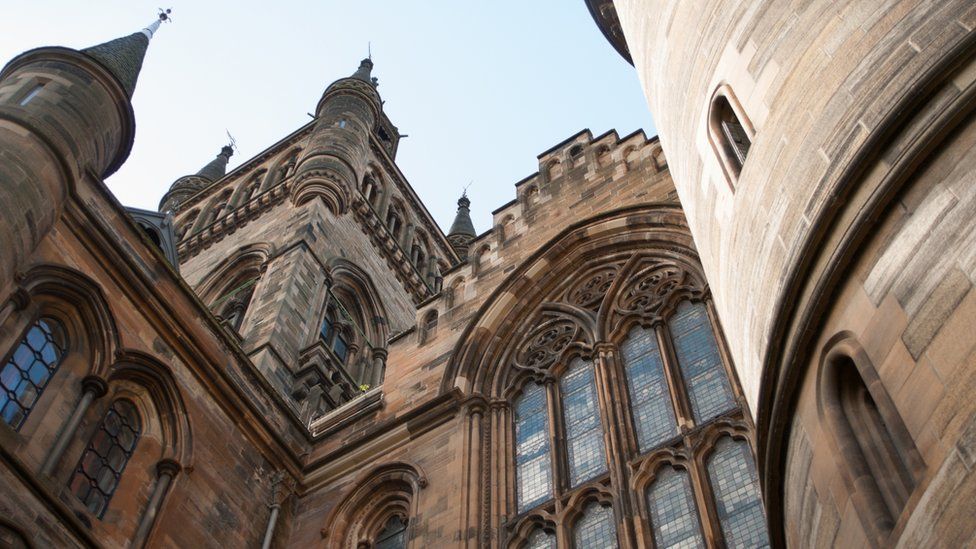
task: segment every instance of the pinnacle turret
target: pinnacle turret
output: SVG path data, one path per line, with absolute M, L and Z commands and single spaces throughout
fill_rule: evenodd
M 468 251 L 471 243 L 477 235 L 470 217 L 470 201 L 464 192 L 457 202 L 458 206 L 457 214 L 448 234 L 447 237 L 452 246 L 462 259 L 467 259 Z
M 183 176 L 176 180 L 161 200 L 160 205 L 160 211 L 175 211 L 188 198 L 220 179 L 224 177 L 229 160 L 234 151 L 232 145 L 225 145 L 217 156 L 199 170 L 196 174 Z
M 233 154 L 233 147 L 230 145 L 225 145 L 214 159 L 198 171 L 196 175 L 204 178 L 212 182 L 219 180 L 226 174 L 226 168 L 230 158 Z

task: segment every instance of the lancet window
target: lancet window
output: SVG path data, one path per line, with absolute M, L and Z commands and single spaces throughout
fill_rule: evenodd
M 593 276 L 563 291 L 564 301 L 546 303 L 511 356 L 520 371 L 512 395 L 514 519 L 508 521 L 509 547 L 614 547 L 636 542 L 634 535 L 657 547 L 702 547 L 716 544 L 731 547 L 765 547 L 769 545 L 757 475 L 748 438 L 750 430 L 702 285 L 680 266 L 635 262 L 588 271 Z M 587 314 L 577 313 L 573 321 L 564 314 L 568 309 L 598 311 L 606 332 L 599 343 L 590 339 L 600 328 L 586 325 Z M 641 501 L 636 511 L 643 519 L 630 522 L 613 510 L 624 501 Z M 523 525 L 554 521 L 558 536 L 538 526 Z
M 122 474 L 138 442 L 141 431 L 141 421 L 136 406 L 129 401 L 120 399 L 113 402 L 90 441 L 70 481 L 69 487 L 74 495 L 81 500 L 92 514 L 101 518 L 118 486 Z
M 64 332 L 60 325 L 52 319 L 42 318 L 33 323 L 10 355 L 0 373 L 0 418 L 16 431 L 23 425 L 60 364 L 65 348 Z

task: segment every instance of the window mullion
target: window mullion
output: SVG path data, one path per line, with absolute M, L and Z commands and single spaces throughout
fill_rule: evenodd
M 724 334 L 724 331 L 721 329 L 714 303 L 711 299 L 706 297 L 704 301 L 706 313 L 708 317 L 711 330 L 715 337 L 717 349 L 727 377 L 730 381 L 730 386 L 735 399 L 743 407 L 748 407 L 743 394 L 739 378 L 735 370 Z M 743 415 L 750 416 L 747 413 Z
M 562 511 L 562 505 L 561 497 L 569 489 L 568 464 L 568 458 L 566 450 L 566 436 L 558 384 L 555 379 L 546 379 L 545 384 L 549 422 L 551 462 L 553 473 L 553 489 L 556 502 L 557 513 Z
M 717 512 L 718 503 L 708 477 L 706 466 L 706 457 L 715 449 L 711 446 L 696 454 L 689 464 L 689 472 L 692 482 L 692 488 L 698 509 L 700 524 L 709 547 L 725 547 L 724 537 L 721 528 Z M 686 440 L 686 447 L 689 453 L 693 452 L 691 443 Z
M 679 430 L 685 432 L 694 426 L 694 417 L 691 405 L 672 344 L 669 330 L 663 323 L 659 323 L 654 326 L 664 365 L 665 374 L 672 397 L 672 401 L 676 414 Z
M 626 465 L 627 458 L 636 454 L 635 437 L 629 415 L 629 398 L 613 398 L 613 395 L 626 395 L 627 391 L 619 364 L 619 349 L 612 343 L 596 345 L 596 356 L 594 362 L 596 388 L 605 444 L 605 456 L 611 476 L 612 492 L 616 495 L 614 509 L 618 524 L 617 532 L 624 547 L 635 546 L 636 542 L 632 523 L 636 506 L 630 486 L 628 471 Z

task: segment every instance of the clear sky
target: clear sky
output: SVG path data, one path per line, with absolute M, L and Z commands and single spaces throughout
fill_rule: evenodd
M 538 170 L 537 154 L 586 127 L 597 135 L 614 128 L 623 136 L 642 127 L 650 136 L 656 133 L 633 68 L 616 54 L 590 17 L 583 0 L 279 0 L 274 2 L 210 0 L 202 1 L 173 0 L 173 23 L 165 25 L 152 41 L 133 99 L 137 123 L 136 143 L 126 164 L 106 182 L 123 204 L 154 210 L 173 179 L 196 171 L 215 156 L 231 131 L 240 147 L 228 168 L 233 168 L 307 122 L 323 90 L 330 82 L 353 73 L 370 43 L 387 115 L 407 137 L 401 141 L 397 163 L 443 229 L 450 228 L 462 188 L 470 182 L 473 224 L 480 233 L 491 226 L 490 212 L 515 197 L 514 183 Z M 0 25 L 0 59 L 4 63 L 26 49 L 48 45 L 82 48 L 139 30 L 153 19 L 160 3 L 137 0 L 47 0 L 6 5 Z

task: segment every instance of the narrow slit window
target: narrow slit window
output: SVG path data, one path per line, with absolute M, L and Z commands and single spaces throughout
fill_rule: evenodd
M 32 101 L 40 92 L 44 88 L 44 83 L 36 85 L 20 102 L 19 105 L 23 107 Z
M 750 151 L 752 142 L 751 135 L 751 128 L 741 116 L 739 110 L 733 106 L 734 97 L 730 95 L 732 91 L 725 86 L 714 96 L 711 104 L 708 124 L 709 138 L 726 174 L 731 184 L 737 179 L 745 163 Z

